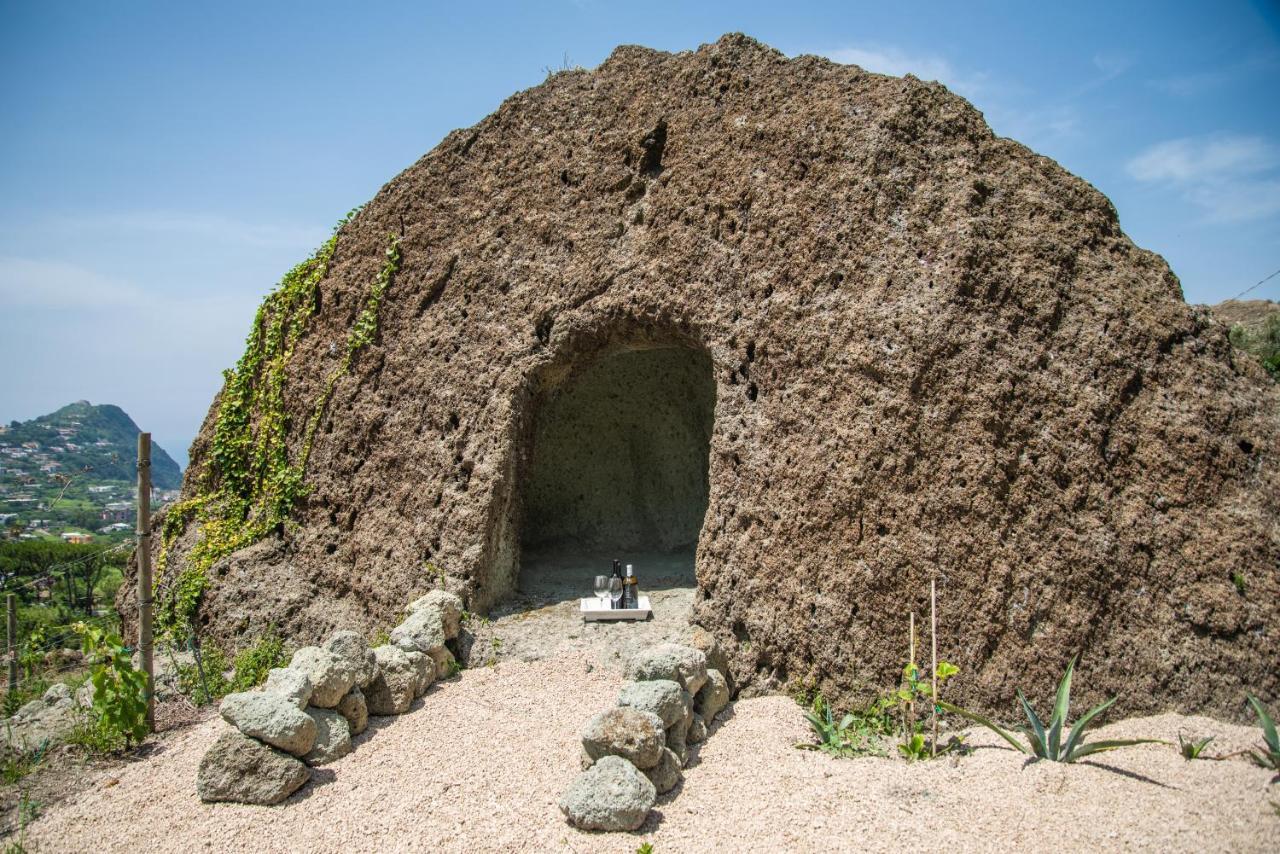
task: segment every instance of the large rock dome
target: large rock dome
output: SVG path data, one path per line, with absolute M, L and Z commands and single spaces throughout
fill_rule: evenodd
M 250 358 L 214 405 L 192 452 L 183 509 L 168 518 L 158 595 L 173 597 L 183 573 L 205 560 L 208 577 L 186 581 L 196 623 L 224 640 L 272 622 L 290 636 L 318 638 L 335 627 L 385 628 L 414 595 L 443 584 L 481 612 L 513 589 L 523 549 L 577 539 L 590 546 L 696 547 L 697 617 L 731 652 L 739 682 L 760 688 L 804 681 L 849 701 L 896 684 L 906 653 L 908 612 L 926 613 L 930 578 L 939 584 L 942 653 L 962 668 L 951 699 L 1005 712 L 1016 688 L 1050 689 L 1071 655 L 1082 652 L 1077 703 L 1119 694 L 1124 711 L 1175 707 L 1238 716 L 1245 689 L 1274 700 L 1280 608 L 1280 393 L 1257 365 L 1231 349 L 1224 326 L 1186 304 L 1170 267 L 1126 238 L 1108 198 L 1052 161 L 992 132 L 976 109 L 938 84 L 879 75 L 809 56 L 792 59 L 739 34 L 686 53 L 619 47 L 599 69 L 556 73 L 471 128 L 453 132 L 339 229 L 276 347 L 260 334 L 276 315 L 260 315 Z M 281 470 L 238 468 L 271 434 L 302 483 L 282 486 L 278 520 L 252 494 Z M 254 518 L 272 523 L 243 538 L 225 510 L 230 479 Z M 240 418 L 242 442 L 217 440 L 219 417 Z M 235 547 L 209 557 L 216 535 Z

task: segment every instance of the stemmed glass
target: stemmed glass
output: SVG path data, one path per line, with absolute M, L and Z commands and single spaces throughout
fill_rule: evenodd
M 597 575 L 594 579 L 594 593 L 601 607 L 608 602 L 608 598 L 610 591 L 610 587 L 609 576 L 603 575 Z
M 622 607 L 623 587 L 623 579 L 617 576 L 610 576 L 609 583 L 609 590 L 611 602 L 612 609 L 618 609 Z

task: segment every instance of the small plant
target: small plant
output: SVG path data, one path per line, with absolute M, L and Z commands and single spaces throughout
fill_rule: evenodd
M 25 750 L 15 746 L 5 746 L 0 748 L 3 752 L 3 757 L 0 761 L 0 780 L 7 785 L 11 785 L 20 781 L 37 768 L 44 757 L 48 746 L 48 740 L 44 739 L 35 749 Z M 7 725 L 10 730 L 9 745 L 13 745 L 11 730 L 11 725 Z
M 231 691 L 246 691 L 264 682 L 272 668 L 283 666 L 287 661 L 283 643 L 273 624 L 249 647 L 236 656 L 234 664 L 234 673 L 230 685 Z
M 1242 572 L 1237 571 L 1232 574 L 1232 581 L 1235 588 L 1240 595 L 1245 595 L 1247 588 L 1247 583 L 1245 577 Z
M 190 698 L 198 706 L 202 706 L 223 696 L 233 690 L 231 681 L 225 676 L 231 666 L 225 655 L 218 646 L 210 643 L 199 647 L 192 644 L 191 648 L 196 657 L 195 662 L 191 664 L 176 664 L 175 668 L 179 691 Z
M 914 761 L 929 758 L 930 754 L 929 746 L 923 734 L 918 732 L 902 743 L 898 744 L 898 752 L 909 761 Z
M 652 843 L 648 842 L 644 842 L 639 845 L 636 850 L 636 854 L 653 854 L 654 850 Z
M 1053 712 L 1048 728 L 1044 725 L 1021 691 L 1017 692 L 1021 706 L 1028 719 L 1028 725 L 1021 728 L 1030 746 L 1025 746 L 1010 733 L 985 717 L 945 702 L 938 703 L 944 710 L 958 714 L 993 731 L 1020 752 L 1051 761 L 1070 763 L 1092 754 L 1145 743 L 1164 743 L 1153 739 L 1127 739 L 1098 741 L 1086 744 L 1084 738 L 1085 732 L 1095 719 L 1113 705 L 1115 697 L 1091 709 L 1071 729 L 1064 743 L 1062 737 L 1069 711 L 1069 697 L 1076 658 L 1073 656 L 1059 685 Z
M 1196 739 L 1184 739 L 1183 735 L 1178 733 L 1180 754 L 1188 761 L 1199 759 L 1205 748 L 1215 739 L 1211 736 Z
M 894 702 L 893 698 L 882 698 L 864 709 L 849 711 L 837 721 L 833 707 L 817 692 L 804 716 L 818 740 L 816 744 L 808 743 L 796 745 L 799 749 L 816 750 L 838 757 L 851 757 L 867 755 L 884 756 L 884 749 L 880 746 L 879 739 L 892 733 L 894 728 L 891 712 Z
M 370 643 L 370 647 L 376 647 L 390 644 L 390 637 L 388 629 L 380 629 L 374 636 Z
M 92 663 L 90 679 L 94 687 L 93 706 L 96 727 L 105 741 L 111 742 L 121 738 L 126 748 L 143 739 L 147 731 L 146 719 L 147 701 L 147 676 L 141 671 L 133 668 L 130 653 L 118 636 L 109 633 L 98 627 L 81 623 L 76 625 L 76 632 L 81 635 L 85 655 Z
M 446 678 L 451 678 L 459 673 L 463 669 L 463 665 L 455 658 L 451 658 L 446 667 Z
M 1265 768 L 1276 771 L 1280 771 L 1280 741 L 1274 720 L 1256 697 L 1247 694 L 1247 699 L 1254 709 L 1258 717 L 1262 732 L 1264 744 L 1261 750 L 1250 751 L 1250 755 L 1256 763 Z

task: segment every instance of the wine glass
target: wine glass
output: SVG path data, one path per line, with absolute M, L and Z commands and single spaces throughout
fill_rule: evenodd
M 617 609 L 622 607 L 623 587 L 623 579 L 617 576 L 611 576 L 609 579 L 609 591 L 611 602 L 611 607 Z
M 603 575 L 597 575 L 594 579 L 594 592 L 599 604 L 603 605 L 608 599 L 610 588 L 609 576 Z

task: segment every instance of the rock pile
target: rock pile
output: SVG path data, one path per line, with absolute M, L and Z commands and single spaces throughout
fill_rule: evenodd
M 592 717 L 582 733 L 583 771 L 561 798 L 559 807 L 573 825 L 587 830 L 632 831 L 642 824 L 659 796 L 671 790 L 683 779 L 682 770 L 689 758 L 689 747 L 706 739 L 709 725 L 731 700 L 728 673 L 707 665 L 724 660 L 710 634 L 696 633 L 693 647 L 666 642 L 640 651 L 626 666 L 627 683 L 621 689 L 616 707 Z
M 272 669 L 261 689 L 231 694 L 223 699 L 219 713 L 236 729 L 225 732 L 204 755 L 197 775 L 197 792 L 205 802 L 228 801 L 265 805 L 279 803 L 310 779 L 310 768 L 330 763 L 352 752 L 352 737 L 367 729 L 369 715 L 400 715 L 436 680 L 452 674 L 454 657 L 445 644 L 458 636 L 462 603 L 456 595 L 436 590 L 411 604 L 407 618 L 391 634 L 391 644 L 370 648 L 363 637 L 355 631 L 336 631 L 324 645 L 298 648 L 287 667 Z

